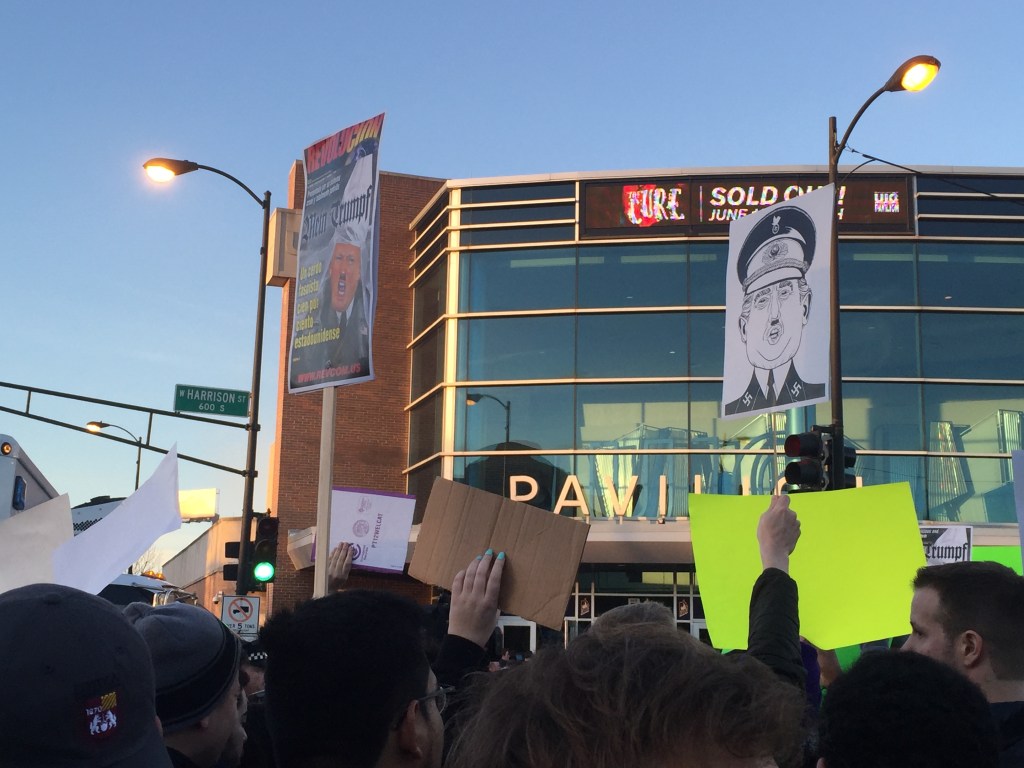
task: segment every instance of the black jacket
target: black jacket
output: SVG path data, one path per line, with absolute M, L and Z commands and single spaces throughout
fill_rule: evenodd
M 991 704 L 991 710 L 999 728 L 1000 744 L 1000 755 L 999 764 L 1000 768 L 1024 768 L 1024 701 L 1018 702 L 1004 702 Z

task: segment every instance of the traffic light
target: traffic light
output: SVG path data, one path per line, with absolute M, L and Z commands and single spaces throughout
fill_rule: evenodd
M 252 566 L 251 572 L 253 583 L 257 587 L 274 581 L 276 570 L 279 518 L 268 516 L 258 518 L 256 526 L 256 533 L 251 562 Z
M 225 562 L 223 566 L 222 574 L 224 581 L 233 582 L 238 580 L 239 563 L 235 562 L 231 563 Z M 240 555 L 240 541 L 229 541 L 224 543 L 224 554 L 225 560 L 232 559 L 237 561 Z
M 814 426 L 810 432 L 794 434 L 787 437 L 784 444 L 786 456 L 798 459 L 787 464 L 784 475 L 787 483 L 797 487 L 789 492 L 797 492 L 825 490 L 829 484 L 829 471 L 831 435 L 830 430 L 824 427 Z
M 834 466 L 830 466 L 830 474 L 833 479 L 833 483 L 830 489 L 849 488 L 856 487 L 857 482 L 857 478 L 855 474 L 847 474 L 845 469 L 852 469 L 855 465 L 857 458 L 857 450 L 844 442 L 843 458 L 843 465 L 840 469 Z M 838 482 L 841 477 L 843 482 Z

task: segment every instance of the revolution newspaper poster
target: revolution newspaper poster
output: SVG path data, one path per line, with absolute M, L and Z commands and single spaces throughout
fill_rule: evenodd
M 297 258 L 296 295 L 289 365 L 289 394 L 373 380 L 372 333 L 377 297 L 377 270 L 379 247 L 379 146 L 384 113 L 322 139 L 304 150 L 306 187 Z

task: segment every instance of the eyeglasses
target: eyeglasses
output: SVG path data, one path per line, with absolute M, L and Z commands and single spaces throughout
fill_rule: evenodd
M 420 698 L 416 699 L 419 703 L 424 704 L 431 699 L 435 699 L 439 714 L 444 712 L 448 703 L 448 696 L 456 691 L 454 686 L 444 685 L 446 686 L 440 686 L 434 691 Z
M 429 693 L 422 697 L 413 700 L 422 706 L 432 699 L 436 700 L 436 704 L 439 714 L 443 713 L 447 707 L 449 695 L 453 694 L 456 689 L 454 686 L 444 685 Z M 397 728 L 403 720 L 408 710 L 407 705 L 397 716 L 392 725 L 392 728 Z

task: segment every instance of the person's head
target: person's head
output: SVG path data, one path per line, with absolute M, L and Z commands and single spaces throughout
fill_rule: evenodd
M 51 584 L 35 584 L 10 590 L 0 595 L 0 676 L 4 690 L 0 703 L 0 764 L 14 768 L 28 768 L 43 765 L 119 768 L 170 768 L 170 760 L 164 747 L 156 711 L 153 669 L 148 648 L 140 635 L 110 602 L 73 588 Z
M 937 661 L 913 652 L 873 651 L 862 656 L 849 671 L 832 683 L 824 700 L 819 720 L 819 768 L 995 768 L 998 763 L 998 744 L 995 726 L 988 704 L 979 688 L 961 675 Z
M 750 231 L 741 246 L 737 263 L 737 275 L 744 292 L 739 323 L 740 335 L 745 344 L 748 361 L 757 368 L 772 369 L 788 363 L 800 348 L 803 329 L 809 318 L 811 294 L 805 275 L 813 259 L 816 241 L 815 230 L 812 220 L 802 209 L 786 206 L 758 222 Z
M 346 312 L 359 291 L 361 272 L 361 250 L 359 246 L 345 240 L 339 236 L 335 238 L 328 267 L 327 292 L 333 310 L 337 312 Z
M 267 655 L 258 639 L 243 643 L 241 661 L 241 667 L 243 687 L 248 697 L 264 693 L 265 683 L 264 679 L 267 659 Z
M 1024 579 L 1006 566 L 988 562 L 961 562 L 923 567 L 916 574 L 910 618 L 912 633 L 903 646 L 904 650 L 915 651 L 947 664 L 965 674 L 984 688 L 989 681 L 1024 681 Z
M 247 702 L 239 677 L 241 647 L 239 639 L 210 612 L 195 605 L 176 603 L 156 607 L 143 603 L 134 603 L 124 608 L 124 614 L 141 634 L 150 650 L 155 671 L 157 712 L 163 725 L 165 743 L 186 755 L 201 767 L 238 764 L 244 739 L 243 726 Z
M 487 678 L 461 725 L 447 765 L 451 768 L 473 768 L 477 766 L 550 768 L 572 766 L 652 768 L 669 765 L 691 768 L 762 768 L 776 765 L 775 756 L 791 756 L 798 750 L 803 702 L 801 690 L 780 681 L 766 666 L 746 656 L 726 658 L 663 622 L 611 622 L 572 640 L 567 649 L 551 648 L 540 650 L 530 663 Z
M 396 764 L 439 768 L 444 736 L 438 685 L 424 652 L 421 608 L 404 597 L 385 592 L 347 590 L 302 603 L 293 610 L 276 613 L 261 630 L 261 640 L 268 654 L 266 701 L 274 748 L 279 764 L 363 768 Z
M 597 630 L 601 631 L 610 627 L 616 627 L 623 623 L 634 624 L 642 624 L 653 623 L 675 629 L 675 621 L 671 609 L 655 601 L 643 601 L 615 607 L 599 616 L 592 624 L 591 631 Z

